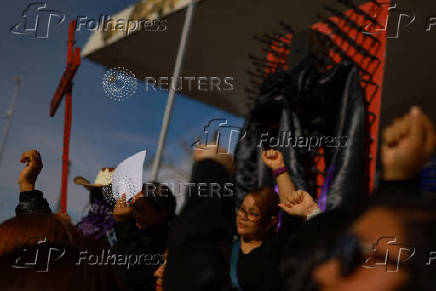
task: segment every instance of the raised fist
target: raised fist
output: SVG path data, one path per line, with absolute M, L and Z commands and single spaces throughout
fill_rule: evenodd
M 315 209 L 319 207 L 312 197 L 308 192 L 302 190 L 298 190 L 293 192 L 291 197 L 289 197 L 285 203 L 281 203 L 278 205 L 282 210 L 291 215 L 302 217 L 306 218 L 309 214 L 311 214 Z
M 428 117 L 422 111 L 419 107 L 413 106 L 410 111 L 402 117 L 394 120 L 392 124 L 385 129 L 383 135 L 383 142 L 381 148 L 381 158 L 383 169 L 383 179 L 388 180 L 406 180 L 412 178 L 419 173 L 421 169 L 433 154 L 436 148 L 436 134 L 434 126 Z
M 263 161 L 267 166 L 273 170 L 284 167 L 284 161 L 282 153 L 276 150 L 271 149 L 263 151 L 261 156 Z
M 43 165 L 39 151 L 34 150 L 23 152 L 19 161 L 26 164 L 19 176 L 18 182 L 20 186 L 20 192 L 27 191 L 31 191 L 35 189 L 35 184 L 38 177 L 43 167 Z

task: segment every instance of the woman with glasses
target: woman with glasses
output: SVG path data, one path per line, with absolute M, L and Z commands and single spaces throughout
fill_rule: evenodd
M 236 228 L 239 237 L 233 245 L 231 260 L 231 280 L 234 288 L 245 291 L 262 290 L 280 290 L 280 281 L 278 269 L 280 253 L 286 237 L 288 237 L 292 229 L 290 215 L 294 215 L 309 218 L 320 211 L 313 199 L 307 192 L 295 190 L 290 177 L 285 168 L 282 154 L 275 150 L 267 150 L 262 153 L 262 158 L 265 164 L 272 169 L 279 188 L 279 195 L 272 189 L 266 188 L 247 194 L 242 203 L 237 209 L 236 222 Z M 284 210 L 281 227 L 278 232 L 279 208 Z M 298 223 L 302 220 L 294 222 Z

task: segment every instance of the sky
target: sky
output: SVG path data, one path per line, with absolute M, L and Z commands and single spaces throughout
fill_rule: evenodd
M 4 114 L 9 108 L 15 87 L 14 78 L 18 75 L 23 77 L 21 89 L 17 102 L 3 158 L 0 164 L 0 221 L 12 217 L 19 198 L 18 176 L 23 166 L 19 161 L 22 152 L 33 148 L 40 152 L 44 163 L 44 167 L 37 182 L 37 189 L 42 190 L 53 210 L 58 202 L 61 184 L 62 148 L 64 109 L 63 101 L 54 118 L 49 117 L 49 104 L 65 67 L 66 57 L 66 46 L 69 21 L 79 15 L 97 18 L 102 14 L 114 14 L 138 1 L 120 0 L 29 1 L 15 0 L 3 2 L 0 21 L 0 87 L 2 91 L 0 99 L 0 130 L 3 131 L 5 123 Z M 144 174 L 144 182 L 151 178 L 152 155 L 155 153 L 168 93 L 162 90 L 145 90 L 143 83 L 138 80 L 138 88 L 135 94 L 123 102 L 114 101 L 105 94 L 102 87 L 102 78 L 107 68 L 83 58 L 82 63 L 74 79 L 71 140 L 70 145 L 70 156 L 71 164 L 68 188 L 68 212 L 75 223 L 87 210 L 88 195 L 86 190 L 72 182 L 74 177 L 81 176 L 93 181 L 99 169 L 103 167 L 114 167 L 126 158 L 142 150 L 147 150 Z M 204 127 L 210 119 L 218 118 L 227 119 L 232 126 L 242 126 L 244 120 L 231 114 L 177 94 L 163 158 L 164 165 L 159 178 L 164 182 L 185 182 L 190 171 L 191 163 L 189 147 L 197 137 L 202 136 Z M 64 23 L 50 30 L 49 38 L 37 39 L 34 34 L 19 35 L 9 32 L 10 28 L 23 20 L 22 11 L 32 2 L 47 2 L 47 8 L 61 11 L 67 15 Z M 90 31 L 82 30 L 76 33 L 76 46 L 83 48 L 90 35 Z

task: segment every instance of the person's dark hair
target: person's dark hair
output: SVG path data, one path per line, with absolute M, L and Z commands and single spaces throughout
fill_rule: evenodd
M 329 259 L 330 255 L 336 244 L 339 235 L 345 231 L 349 226 L 351 222 L 351 217 L 349 213 L 341 209 L 336 209 L 321 214 L 302 224 L 286 226 L 296 228 L 292 235 L 290 236 L 283 249 L 279 264 L 279 269 L 280 275 L 283 281 L 281 290 L 304 291 L 313 291 L 318 290 L 312 276 L 313 271 L 316 266 Z
M 61 243 L 77 243 L 80 237 L 81 237 L 76 228 L 72 224 L 56 214 L 27 214 L 15 217 L 5 221 L 0 226 L 0 255 L 21 247 L 31 242 L 36 243 L 39 241 L 44 240 L 48 242 Z
M 374 198 L 369 208 L 378 208 L 390 210 L 400 221 L 406 233 L 408 244 L 415 248 L 415 254 L 406 264 L 410 277 L 407 284 L 400 289 L 401 291 L 424 290 L 434 290 L 434 274 L 436 274 L 436 262 L 431 262 L 430 266 L 425 264 L 429 261 L 429 256 L 431 251 L 435 251 L 436 241 L 436 233 L 434 230 L 436 223 L 436 200 L 433 198 L 419 198 L 405 195 L 399 196 L 392 193 Z
M 97 199 L 102 200 L 102 196 L 101 189 L 100 187 L 94 187 L 89 190 L 89 203 L 95 203 L 93 202 Z
M 273 234 L 277 231 L 278 219 L 279 208 L 278 206 L 279 202 L 279 198 L 277 193 L 273 189 L 269 188 L 263 188 L 259 190 L 246 195 L 251 195 L 255 201 L 256 206 L 260 209 L 260 222 L 263 233 L 261 234 L 263 237 L 268 236 Z M 273 217 L 276 217 L 275 221 L 273 221 Z
M 175 197 L 172 192 L 168 186 L 162 183 L 156 182 L 149 183 L 143 184 L 142 193 L 144 194 L 145 198 L 151 201 L 154 208 L 158 211 L 162 211 L 165 215 L 167 220 L 170 221 L 175 217 L 176 201 Z
M 74 291 L 78 290 L 85 291 L 90 291 L 105 290 L 112 291 L 121 290 L 116 281 L 112 267 L 107 265 L 93 264 L 79 259 L 83 256 L 78 249 L 69 244 L 61 243 L 44 243 L 40 244 L 26 245 L 21 248 L 0 256 L 0 281 L 1 289 L 5 291 L 30 290 L 59 291 L 58 290 Z M 31 267 L 18 268 L 27 262 L 35 262 Z M 35 254 L 38 253 L 38 259 L 35 261 Z
M 112 184 L 109 184 L 104 186 L 98 187 L 92 187 L 89 191 L 89 203 L 92 204 L 96 202 L 96 200 L 103 202 L 109 206 L 114 207 L 115 207 L 116 201 L 113 196 L 112 188 Z

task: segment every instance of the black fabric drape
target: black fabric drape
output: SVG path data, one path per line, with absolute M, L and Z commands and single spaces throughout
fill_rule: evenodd
M 248 193 L 263 187 L 271 187 L 273 183 L 272 172 L 263 165 L 260 156 L 265 144 L 262 140 L 262 134 L 268 133 L 268 137 L 285 137 L 277 149 L 284 154 L 285 162 L 296 188 L 305 190 L 313 195 L 317 194 L 315 159 L 317 151 L 308 147 L 309 138 L 317 138 L 319 144 L 323 141 L 326 170 L 331 168 L 332 176 L 329 180 L 325 210 L 340 208 L 352 209 L 359 206 L 365 198 L 364 188 L 365 178 L 365 170 L 364 163 L 367 152 L 365 146 L 365 115 L 364 94 L 360 84 L 359 70 L 350 62 L 344 60 L 326 72 L 320 72 L 315 58 L 308 56 L 293 69 L 288 71 L 279 71 L 269 76 L 263 83 L 260 96 L 256 99 L 250 116 L 244 126 L 245 137 L 238 143 L 235 155 L 237 173 L 236 177 L 239 200 Z

